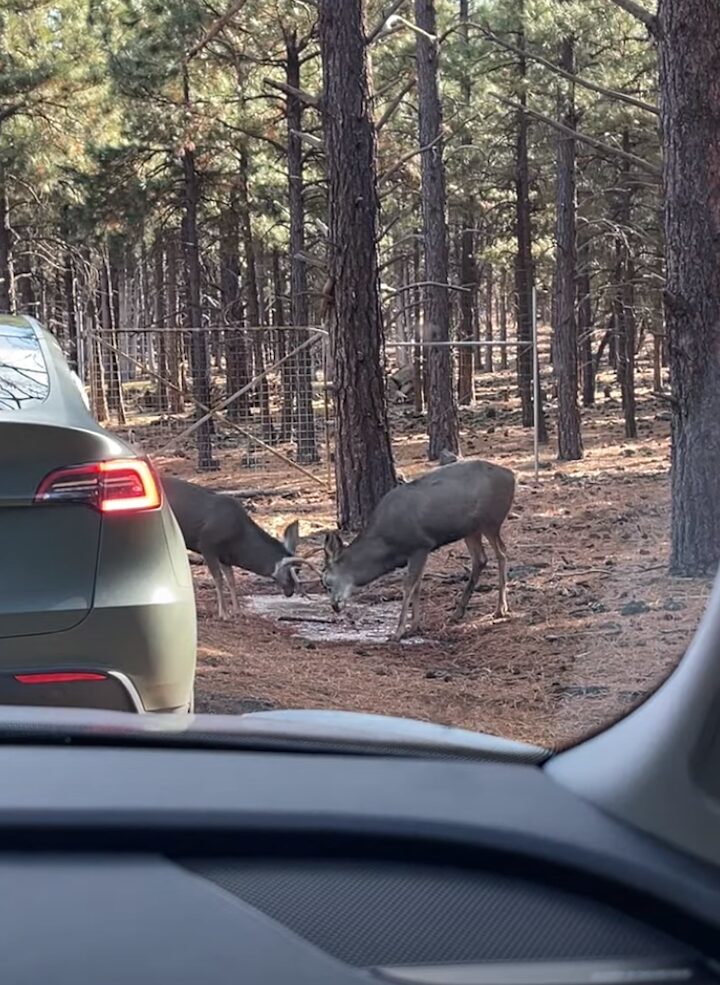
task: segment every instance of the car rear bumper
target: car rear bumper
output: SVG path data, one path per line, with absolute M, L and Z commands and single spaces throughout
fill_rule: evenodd
M 153 604 L 96 608 L 78 626 L 64 632 L 0 639 L 0 703 L 35 705 L 53 704 L 72 707 L 89 707 L 154 712 L 179 710 L 188 707 L 192 700 L 196 659 L 196 622 L 192 597 L 182 596 L 171 601 Z M 108 682 L 82 681 L 59 685 L 23 685 L 14 679 L 16 674 L 55 673 L 64 671 L 100 672 L 108 676 Z
M 44 707 L 91 708 L 139 713 L 145 711 L 140 695 L 130 679 L 118 672 L 97 670 L 89 673 L 96 679 L 82 679 L 75 668 L 67 667 L 28 673 L 26 667 L 14 673 L 3 672 L 0 676 L 0 705 Z

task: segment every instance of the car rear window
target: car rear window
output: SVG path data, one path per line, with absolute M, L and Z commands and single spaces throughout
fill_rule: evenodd
M 0 324 L 0 411 L 13 410 L 20 410 L 45 402 L 49 392 L 49 374 L 37 336 L 31 328 L 9 326 Z

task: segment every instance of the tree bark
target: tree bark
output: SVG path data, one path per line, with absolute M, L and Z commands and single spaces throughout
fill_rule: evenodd
M 68 350 L 68 361 L 73 370 L 80 375 L 82 368 L 79 364 L 79 350 L 77 305 L 74 264 L 71 253 L 66 250 L 63 256 L 63 268 L 62 272 L 64 303 L 67 320 Z
M 532 252 L 532 236 L 528 142 L 528 117 L 525 111 L 527 100 L 526 91 L 527 65 L 525 54 L 524 0 L 518 0 L 518 46 L 524 53 L 518 57 L 517 67 L 518 101 L 521 107 L 517 114 L 515 178 L 516 200 L 516 224 L 517 250 L 515 267 L 517 306 L 517 327 L 518 349 L 517 364 L 523 427 L 531 428 L 534 424 L 533 399 L 533 353 L 530 345 L 532 338 L 532 292 L 534 284 L 534 268 Z M 540 426 L 540 441 L 547 442 L 547 429 L 541 403 L 539 416 Z
M 195 412 L 196 419 L 202 418 L 206 413 L 199 405 L 210 407 L 211 389 L 206 335 L 202 330 L 201 275 L 197 221 L 197 211 L 199 195 L 198 181 L 193 150 L 186 146 L 183 155 L 184 185 L 185 200 L 182 232 L 186 280 L 186 324 L 190 337 L 190 357 L 193 392 L 196 401 Z M 197 462 L 199 471 L 215 469 L 212 452 L 212 433 L 210 419 L 199 426 L 196 431 Z
M 15 287 L 13 265 L 13 235 L 10 223 L 10 207 L 4 173 L 0 168 L 0 311 L 15 313 L 16 308 Z
M 158 338 L 158 371 L 157 390 L 158 410 L 164 414 L 168 411 L 169 391 L 167 380 L 169 375 L 168 354 L 168 340 L 166 332 L 165 256 L 163 231 L 159 230 L 156 234 L 153 250 L 154 280 L 154 300 L 155 310 L 153 319 Z
M 274 442 L 270 405 L 269 382 L 265 374 L 265 364 L 263 348 L 264 333 L 261 329 L 263 322 L 261 314 L 256 247 L 252 222 L 248 183 L 249 163 L 246 147 L 241 147 L 239 161 L 238 184 L 240 219 L 245 260 L 245 287 L 246 307 L 254 365 L 253 371 L 255 376 L 261 376 L 257 389 L 260 413 L 262 439 L 269 444 Z
M 232 188 L 220 220 L 219 240 L 221 323 L 224 327 L 224 338 L 226 377 L 226 397 L 234 394 L 249 382 L 247 345 L 243 328 L 243 310 L 240 280 L 239 231 L 239 215 L 237 189 Z M 227 407 L 228 419 L 236 421 L 247 421 L 250 413 L 250 403 L 248 394 L 244 394 Z
M 720 347 L 720 171 L 717 152 L 720 145 L 720 97 L 717 84 L 717 53 L 720 49 L 720 6 L 713 0 L 660 0 L 658 14 L 665 195 L 666 286 L 665 301 L 673 401 L 671 571 L 679 575 L 693 576 L 716 572 L 720 558 L 720 500 L 717 487 L 720 471 L 720 361 L 717 357 Z
M 621 391 L 626 438 L 637 438 L 635 387 L 635 338 L 636 332 L 634 302 L 634 265 L 630 251 L 629 239 L 632 220 L 632 185 L 630 181 L 630 161 L 622 161 L 621 166 L 617 210 L 617 222 L 623 233 L 616 238 L 615 295 L 614 304 L 617 375 Z M 623 132 L 623 148 L 629 151 L 630 143 L 628 129 Z
M 177 234 L 173 231 L 166 236 L 166 277 L 168 344 L 168 380 L 173 385 L 169 389 L 169 408 L 171 413 L 178 414 L 184 411 L 185 393 L 182 350 L 182 335 L 179 330 L 177 287 L 178 280 L 177 261 L 178 249 Z
M 126 425 L 126 418 L 120 376 L 117 348 L 117 334 L 115 330 L 112 294 L 113 287 L 108 254 L 104 251 L 99 255 L 100 274 L 99 279 L 101 339 L 112 347 L 102 345 L 102 356 L 107 368 L 106 380 L 107 386 L 107 403 L 109 411 L 115 414 L 118 424 L 122 426 Z
M 477 273 L 475 251 L 475 210 L 473 196 L 469 195 L 461 213 L 460 252 L 460 272 L 461 286 L 466 289 L 460 295 L 460 308 L 461 316 L 459 336 L 461 341 L 472 341 L 475 316 L 474 310 Z M 463 46 L 463 66 L 461 84 L 461 96 L 464 108 L 469 112 L 472 95 L 470 46 L 469 39 L 469 0 L 459 0 L 460 27 Z M 473 401 L 474 380 L 473 348 L 460 346 L 458 357 L 458 375 L 457 394 L 458 404 L 465 407 Z M 467 162 L 462 166 L 465 188 L 473 182 Z M 466 131 L 463 135 L 463 143 L 469 145 L 472 141 L 470 133 Z
M 505 268 L 502 268 L 500 273 L 499 296 L 499 327 L 500 341 L 504 343 L 507 342 L 508 333 L 507 330 L 508 326 L 507 293 L 507 272 Z M 503 345 L 500 352 L 500 365 L 502 370 L 507 370 L 508 366 L 508 352 L 507 347 Z
M 590 239 L 586 222 L 578 225 L 578 263 L 577 296 L 578 342 L 582 381 L 583 405 L 587 407 L 595 405 L 595 366 L 593 354 L 593 344 L 594 340 L 592 306 L 591 259 Z
M 416 34 L 416 56 L 418 87 L 419 139 L 421 149 L 421 187 L 425 268 L 425 280 L 433 285 L 425 288 L 425 341 L 447 343 L 450 338 L 450 305 L 448 283 L 449 272 L 445 174 L 443 155 L 443 125 L 438 83 L 439 44 L 424 35 L 437 35 L 435 0 L 415 0 L 415 20 L 419 29 L 426 34 Z M 435 461 L 443 450 L 458 451 L 458 422 L 452 384 L 452 363 L 449 345 L 427 347 L 428 377 L 428 459 Z
M 275 250 L 273 254 L 273 293 L 274 297 L 273 312 L 273 321 L 278 330 L 278 344 L 276 358 L 283 358 L 291 347 L 287 344 L 293 340 L 284 328 L 286 324 L 284 300 L 285 286 L 279 250 Z M 284 443 L 290 441 L 292 437 L 294 413 L 294 393 L 296 378 L 291 360 L 287 360 L 281 367 L 282 392 L 281 397 L 281 422 L 278 440 Z
M 556 209 L 556 320 L 554 353 L 558 398 L 557 429 L 558 437 L 558 459 L 563 461 L 580 460 L 583 456 L 580 412 L 578 405 L 578 341 L 576 315 L 577 256 L 576 251 L 576 151 L 574 138 L 559 135 L 557 140 Z M 576 129 L 576 118 L 572 83 L 567 83 L 566 92 L 559 97 L 560 119 L 567 128 Z M 574 73 L 574 45 L 571 38 L 564 38 L 561 44 L 560 65 L 567 72 Z
M 287 98 L 286 109 L 288 132 L 288 196 L 290 227 L 290 274 L 291 322 L 298 330 L 291 337 L 292 345 L 296 346 L 306 340 L 308 333 L 304 330 L 309 323 L 307 267 L 304 258 L 305 246 L 304 159 L 301 137 L 304 105 L 299 98 L 290 94 Z M 295 357 L 289 367 L 295 377 L 295 427 L 298 463 L 309 464 L 319 462 L 312 397 L 312 362 L 310 350 L 306 348 Z M 297 33 L 288 34 L 286 45 L 286 80 L 288 85 L 299 90 L 301 86 L 301 69 Z
M 485 342 L 493 342 L 493 304 L 494 282 L 494 274 L 492 265 L 488 263 L 486 270 L 486 293 L 485 316 Z M 484 361 L 484 367 L 486 372 L 492 373 L 494 368 L 493 359 L 493 350 L 491 345 L 485 346 Z
M 336 423 L 335 469 L 339 526 L 356 529 L 365 525 L 378 502 L 396 483 L 387 416 L 383 362 L 383 319 L 380 299 L 377 249 L 379 208 L 376 179 L 376 133 L 373 119 L 362 0 L 319 0 L 319 34 L 323 65 L 326 161 L 329 203 L 329 259 L 334 301 L 331 311 L 331 330 L 333 334 Z

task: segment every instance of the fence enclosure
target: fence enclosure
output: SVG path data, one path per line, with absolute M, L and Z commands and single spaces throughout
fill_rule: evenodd
M 319 328 L 264 327 L 236 329 L 212 326 L 193 329 L 122 328 L 115 332 L 85 331 L 78 361 L 96 415 L 153 457 L 177 455 L 196 459 L 201 467 L 242 469 L 279 475 L 297 472 L 331 492 L 334 484 L 334 429 L 332 387 L 327 333 Z M 406 406 L 421 412 L 423 405 L 423 368 L 428 347 L 442 345 L 450 349 L 454 381 L 469 363 L 472 367 L 472 400 L 486 360 L 480 358 L 490 346 L 500 352 L 519 349 L 517 342 L 479 340 L 440 343 L 393 341 L 384 346 L 389 409 Z M 538 361 L 535 357 L 534 391 L 539 389 Z M 537 463 L 537 425 L 535 421 L 535 447 Z M 529 346 L 538 350 L 536 337 Z

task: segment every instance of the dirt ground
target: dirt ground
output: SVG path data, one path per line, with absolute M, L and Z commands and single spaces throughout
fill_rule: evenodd
M 600 395 L 596 409 L 583 411 L 586 456 L 580 463 L 558 464 L 553 441 L 543 450 L 539 484 L 533 478 L 531 433 L 521 428 L 511 374 L 497 374 L 489 385 L 480 380 L 476 407 L 461 411 L 463 455 L 486 458 L 513 468 L 518 478 L 516 501 L 505 532 L 509 550 L 510 621 L 493 622 L 497 569 L 492 558 L 461 626 L 450 623 L 450 611 L 469 564 L 463 543 L 438 552 L 430 559 L 423 588 L 422 639 L 395 644 L 370 631 L 365 639 L 331 640 L 336 621 L 315 580 L 307 589 L 312 595 L 312 621 L 302 623 L 295 600 L 278 599 L 263 606 L 263 595 L 279 595 L 272 583 L 238 571 L 242 613 L 231 623 L 218 621 L 213 584 L 204 566 L 194 566 L 199 622 L 198 711 L 229 713 L 268 708 L 334 708 L 409 716 L 557 747 L 626 712 L 658 684 L 676 664 L 695 629 L 709 593 L 710 582 L 672 579 L 666 573 L 669 524 L 669 415 L 667 403 L 642 390 L 638 394 L 639 438 L 625 441 L 619 401 Z M 277 535 L 297 516 L 303 539 L 298 553 L 307 554 L 321 545 L 323 532 L 334 525 L 334 504 L 327 489 L 277 461 L 260 471 L 241 468 L 242 450 L 229 442 L 218 449 L 221 471 L 200 476 L 194 472 L 192 454 L 156 458 L 159 469 L 226 490 L 255 489 L 269 492 L 249 501 L 255 520 Z M 398 467 L 406 478 L 426 470 L 424 422 L 403 409 L 393 411 L 393 441 Z M 394 624 L 401 594 L 399 572 L 368 587 L 351 602 L 349 618 L 381 612 L 389 629 Z M 312 471 L 321 479 L 328 475 L 323 465 Z M 150 452 L 152 440 L 136 435 Z

